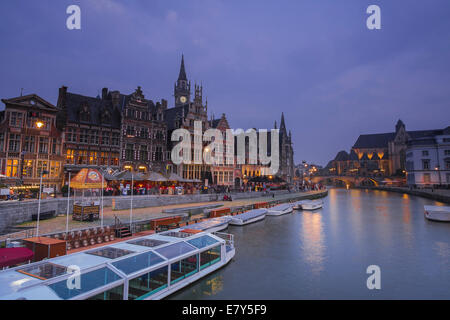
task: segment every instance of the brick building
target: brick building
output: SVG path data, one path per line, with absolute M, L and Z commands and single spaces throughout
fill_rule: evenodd
M 119 169 L 120 151 L 120 138 L 121 112 L 113 103 L 111 95 L 106 88 L 102 90 L 102 96 L 92 97 L 71 93 L 67 91 L 67 87 L 62 86 L 59 90 L 58 100 L 57 105 L 60 110 L 58 116 L 58 124 L 65 136 L 64 146 L 65 158 L 65 163 L 64 168 L 66 172 L 71 172 L 76 173 L 82 168 L 90 167 L 97 168 L 104 168 Z
M 0 172 L 8 177 L 21 179 L 24 186 L 39 186 L 42 171 L 50 172 L 42 177 L 43 186 L 59 191 L 62 179 L 62 166 L 64 158 L 62 153 L 63 147 L 63 135 L 56 125 L 58 108 L 35 94 L 2 100 L 6 107 L 0 114 Z
M 167 108 L 167 101 L 163 100 L 155 104 L 152 100 L 146 100 L 144 94 L 139 86 L 134 93 L 130 95 L 119 95 L 119 106 L 122 115 L 121 128 L 121 157 L 120 164 L 122 169 L 137 171 L 143 173 L 151 171 L 166 173 L 167 149 L 167 125 L 164 120 L 164 112 Z

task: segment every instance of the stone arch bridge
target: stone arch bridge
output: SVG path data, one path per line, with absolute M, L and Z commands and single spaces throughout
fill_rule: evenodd
M 343 184 L 349 187 L 360 186 L 364 185 L 367 186 L 377 186 L 381 183 L 381 179 L 379 177 L 375 178 L 373 177 L 351 176 L 313 176 L 309 177 L 305 177 L 305 180 L 315 184 L 319 183 L 326 184 Z

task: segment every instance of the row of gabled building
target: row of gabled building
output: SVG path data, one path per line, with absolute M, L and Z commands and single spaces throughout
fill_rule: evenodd
M 176 173 L 186 179 L 207 180 L 212 184 L 231 186 L 240 186 L 250 178 L 262 174 L 264 166 L 256 165 L 229 165 L 213 166 L 202 164 L 174 165 L 170 158 L 172 143 L 170 138 L 174 129 L 183 128 L 193 132 L 195 121 L 201 121 L 203 132 L 209 128 L 217 128 L 223 131 L 230 128 L 225 113 L 218 119 L 208 118 L 208 103 L 203 101 L 203 87 L 195 84 L 192 93 L 191 82 L 187 79 L 183 56 L 178 78 L 174 86 L 174 106 L 169 108 L 167 99 L 155 102 L 146 98 L 140 86 L 132 94 L 126 94 L 106 88 L 95 98 L 71 92 L 65 85 L 59 89 L 58 99 L 55 105 L 34 94 L 8 99 L 2 99 L 6 107 L 0 114 L 0 172 L 8 177 L 21 179 L 24 185 L 34 186 L 39 184 L 40 174 L 43 170 L 50 172 L 43 177 L 43 184 L 58 190 L 65 181 L 69 172 L 76 173 L 82 168 L 89 167 L 105 169 L 115 171 L 127 170 L 144 173 L 153 171 L 165 174 Z M 280 129 L 280 169 L 278 174 L 288 182 L 292 182 L 293 174 L 293 151 L 291 134 L 287 133 L 283 114 Z

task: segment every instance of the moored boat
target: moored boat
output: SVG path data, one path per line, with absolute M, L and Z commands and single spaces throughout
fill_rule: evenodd
M 205 232 L 217 232 L 223 230 L 227 228 L 231 218 L 230 216 L 224 216 L 220 217 L 212 218 L 201 222 L 185 226 L 185 227 L 180 228 L 180 230 L 195 230 Z
M 310 200 L 303 202 L 301 205 L 301 209 L 304 210 L 315 210 L 319 209 L 323 207 L 323 201 L 321 200 Z
M 167 232 L 136 238 L 129 241 L 116 243 L 9 269 L 0 272 L 0 300 L 150 300 L 163 298 L 173 293 L 224 266 L 232 259 L 235 254 L 233 235 L 220 233 L 187 233 L 177 229 Z
M 310 200 L 299 200 L 301 201 L 294 202 L 292 205 L 293 210 L 302 210 L 302 205 L 305 201 L 306 202 Z
M 264 219 L 267 213 L 267 209 L 261 208 L 263 209 L 256 209 L 245 212 L 231 217 L 230 224 L 233 225 L 245 225 L 262 220 Z
M 278 205 L 268 209 L 267 215 L 270 216 L 278 216 L 293 212 L 292 205 L 290 204 L 281 204 L 279 205 Z
M 425 217 L 430 220 L 437 221 L 450 222 L 450 207 L 448 206 L 424 206 L 425 213 Z

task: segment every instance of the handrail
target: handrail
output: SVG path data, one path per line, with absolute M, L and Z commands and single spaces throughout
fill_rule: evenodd
M 213 232 L 212 234 L 221 238 L 226 241 L 226 245 L 228 245 L 232 247 L 234 247 L 234 235 L 229 233 L 219 232 Z

